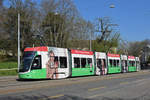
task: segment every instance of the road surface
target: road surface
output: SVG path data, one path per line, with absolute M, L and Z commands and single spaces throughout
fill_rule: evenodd
M 150 100 L 150 70 L 145 70 L 143 71 L 130 73 L 120 74 L 115 74 L 103 76 L 96 76 L 80 77 L 63 79 L 55 80 L 33 80 L 29 81 L 27 80 L 21 81 L 17 80 L 17 76 L 5 77 L 0 77 L 0 99 L 5 100 Z

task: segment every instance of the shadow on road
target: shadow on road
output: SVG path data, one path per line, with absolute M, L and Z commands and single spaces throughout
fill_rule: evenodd
M 78 96 L 66 95 L 59 97 L 55 98 L 51 98 L 43 95 L 41 96 L 27 96 L 24 95 L 20 96 L 16 97 L 18 96 L 9 96 L 0 98 L 2 100 L 150 100 L 149 97 L 150 99 L 149 95 L 145 95 L 140 97 L 130 99 L 124 98 L 126 99 L 122 98 L 118 98 L 112 97 L 113 98 L 103 97 L 99 97 L 91 99 L 79 97 Z
M 24 82 L 28 82 L 39 81 L 46 81 L 51 79 L 16 79 L 16 81 Z
M 87 76 L 89 75 L 85 76 L 81 76 L 71 77 L 59 79 L 18 79 L 20 78 L 16 79 L 16 81 L 25 82 L 29 82 L 32 81 L 30 82 L 35 81 L 41 81 L 54 80 L 58 80 L 71 79 L 75 79 L 85 77 L 93 77 L 93 75 L 91 76 L 92 75 Z

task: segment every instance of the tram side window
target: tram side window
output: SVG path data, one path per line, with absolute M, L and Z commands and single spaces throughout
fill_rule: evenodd
M 123 66 L 125 66 L 125 61 L 123 59 L 121 62 L 122 67 Z
M 97 67 L 100 68 L 101 68 L 101 59 L 97 59 Z
M 113 65 L 113 60 L 111 58 L 109 61 L 111 68 Z
M 129 65 L 127 63 L 127 59 L 125 62 L 125 66 Z
M 86 58 L 81 58 L 81 68 L 85 68 L 86 66 Z
M 138 65 L 138 61 L 136 61 L 136 65 Z
M 131 63 L 132 67 L 133 65 L 133 60 Z
M 127 66 L 131 66 L 131 62 L 129 60 L 128 64 L 130 64 Z
M 136 61 L 136 65 L 139 65 L 139 61 Z
M 59 68 L 58 57 L 59 56 L 55 56 L 54 59 L 55 65 L 56 63 Z
M 67 68 L 67 57 L 60 57 L 60 68 Z
M 106 69 L 106 61 L 107 60 L 103 59 L 104 66 Z
M 135 66 L 135 61 L 133 61 L 132 66 Z
M 32 64 L 31 68 L 32 70 L 35 69 L 41 69 L 42 65 L 41 67 L 41 55 L 39 55 L 35 57 Z
M 131 66 L 134 66 L 133 61 L 131 61 Z
M 74 58 L 74 68 L 80 68 L 80 58 Z
M 133 61 L 131 61 L 131 66 L 133 66 Z
M 129 61 L 129 65 L 132 66 L 132 61 Z
M 113 66 L 116 67 L 117 65 L 117 60 L 113 60 Z
M 54 58 L 54 62 L 58 62 L 58 56 L 55 56 Z
M 89 64 L 91 68 L 92 66 L 92 58 L 87 58 L 88 64 L 88 66 Z
M 120 66 L 119 61 L 118 59 L 117 62 L 117 66 Z

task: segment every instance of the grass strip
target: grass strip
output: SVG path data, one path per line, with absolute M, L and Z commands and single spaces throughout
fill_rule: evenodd
M 17 68 L 18 64 L 17 66 L 17 62 L 14 62 L 10 61 L 8 62 L 0 62 L 0 69 L 6 69 Z
M 0 70 L 0 76 L 10 76 L 17 75 L 18 71 L 17 73 L 17 69 L 14 69 L 10 70 Z

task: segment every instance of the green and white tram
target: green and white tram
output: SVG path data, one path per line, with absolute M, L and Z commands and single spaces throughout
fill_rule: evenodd
M 88 51 L 78 50 L 63 48 L 50 47 L 42 46 L 44 47 L 39 47 L 25 48 L 18 75 L 20 79 L 58 79 L 63 78 L 80 76 L 95 75 L 103 75 L 115 73 L 126 72 L 131 72 L 135 71 L 140 70 L 140 61 L 138 57 L 130 56 L 127 57 L 126 55 L 112 54 L 108 53 L 108 54 L 100 52 L 96 52 Z
M 128 72 L 132 72 L 137 71 L 136 65 L 136 61 L 134 56 L 128 56 Z
M 47 47 L 36 47 L 32 48 L 27 48 L 24 50 L 24 54 L 23 58 L 22 63 L 19 69 L 19 78 L 22 79 L 41 79 L 48 78 L 52 79 L 63 78 L 69 77 L 69 67 L 68 50 L 63 48 Z
M 72 77 L 77 76 L 93 75 L 95 74 L 94 57 L 94 53 L 91 51 L 74 50 L 71 50 L 71 58 L 72 62 L 71 60 L 72 63 L 70 67 L 71 69 L 71 73 L 72 73 L 71 75 Z
M 108 61 L 108 74 L 115 73 L 120 73 L 121 71 L 121 62 L 120 55 L 118 54 L 112 54 L 108 53 L 107 55 Z

